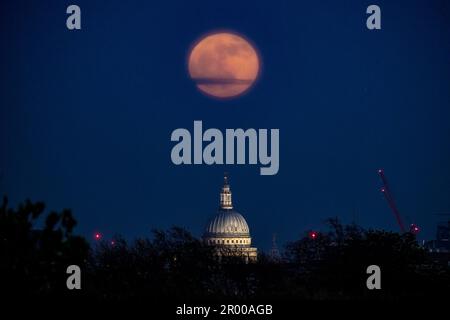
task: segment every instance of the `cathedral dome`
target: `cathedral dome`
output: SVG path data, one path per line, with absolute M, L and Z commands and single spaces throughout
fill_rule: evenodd
M 227 242 L 225 239 L 220 239 L 219 243 L 232 243 L 230 244 L 241 243 L 250 244 L 250 234 L 248 225 L 244 217 L 233 208 L 232 201 L 232 195 L 229 183 L 228 182 L 228 178 L 225 174 L 224 180 L 224 184 L 220 193 L 220 204 L 219 209 L 215 216 L 208 222 L 204 235 L 204 239 L 212 239 L 219 240 L 219 238 L 240 238 L 236 241 L 232 240 Z M 245 238 L 248 241 L 240 241 Z
M 249 228 L 246 221 L 242 215 L 236 211 L 232 209 L 220 209 L 213 219 L 209 222 L 206 228 L 205 232 L 205 236 L 210 237 L 250 237 Z
M 245 261 L 256 261 L 257 257 L 257 248 L 251 247 L 252 240 L 250 234 L 248 224 L 242 215 L 233 209 L 232 200 L 232 196 L 227 176 L 225 175 L 224 180 L 224 184 L 220 193 L 220 206 L 218 211 L 214 217 L 209 222 L 206 227 L 203 237 L 204 242 L 215 247 L 217 256 L 220 257 L 224 255 L 228 255 L 244 257 Z

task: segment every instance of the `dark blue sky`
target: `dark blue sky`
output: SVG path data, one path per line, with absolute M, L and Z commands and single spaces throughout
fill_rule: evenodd
M 79 223 L 77 231 L 87 236 L 100 229 L 107 238 L 118 232 L 129 238 L 148 235 L 151 229 L 181 225 L 199 235 L 207 221 L 216 211 L 223 171 L 229 171 L 236 209 L 247 218 L 256 246 L 270 248 L 271 233 L 278 232 L 280 243 L 294 239 L 307 230 L 323 228 L 323 219 L 338 215 L 345 223 L 354 220 L 362 226 L 397 230 L 395 220 L 379 190 L 381 184 L 376 170 L 384 167 L 404 220 L 417 222 L 423 229 L 422 238 L 434 237 L 436 223 L 443 218 L 433 214 L 450 210 L 450 3 L 444 0 L 398 1 L 146 1 L 8 1 L 0 4 L 0 75 L 0 191 L 9 195 L 13 205 L 26 198 L 45 201 L 49 209 L 71 208 Z M 193 120 L 202 120 L 205 128 L 280 128 L 280 172 L 274 176 L 259 176 L 259 166 L 174 166 L 170 159 L 172 130 L 183 127 L 192 130 Z M 198 92 L 186 73 L 186 56 L 190 45 L 200 36 L 216 29 L 231 29 L 250 38 L 262 54 L 263 72 L 256 86 L 246 95 L 232 101 L 215 101 Z M 66 7 L 74 2 L 82 9 L 82 31 L 70 31 L 65 28 Z M 365 25 L 367 5 L 379 4 L 382 11 L 382 31 L 368 31 Z

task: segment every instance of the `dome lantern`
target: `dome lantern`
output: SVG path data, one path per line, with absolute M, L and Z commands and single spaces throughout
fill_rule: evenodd
M 220 193 L 220 208 L 222 209 L 229 210 L 233 209 L 232 200 L 232 195 L 229 183 L 228 182 L 228 177 L 226 173 L 224 175 L 224 184 Z

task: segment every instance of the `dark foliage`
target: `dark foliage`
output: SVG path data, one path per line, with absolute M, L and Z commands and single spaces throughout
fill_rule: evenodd
M 295 277 L 308 291 L 308 297 L 315 299 L 361 299 L 374 298 L 391 300 L 422 297 L 426 298 L 446 296 L 450 286 L 448 269 L 432 263 L 428 261 L 425 251 L 418 245 L 414 235 L 410 233 L 401 234 L 376 230 L 363 230 L 356 225 L 343 226 L 335 219 L 331 219 L 327 222 L 331 227 L 331 231 L 325 234 L 319 234 L 317 238 L 313 240 L 307 237 L 288 244 L 286 254 L 298 273 Z M 367 278 L 366 268 L 371 265 L 378 265 L 382 271 L 382 290 L 367 290 L 365 282 Z M 442 282 L 438 283 L 431 280 L 430 274 L 440 275 Z
M 330 232 L 320 233 L 313 239 L 307 236 L 288 244 L 283 259 L 274 260 L 260 252 L 257 263 L 246 263 L 239 257 L 227 256 L 218 261 L 212 249 L 183 229 L 175 227 L 166 231 L 154 230 L 151 239 L 138 239 L 131 243 L 118 236 L 112 241 L 99 242 L 90 248 L 85 240 L 72 234 L 76 222 L 68 209 L 60 213 L 50 212 L 45 218 L 45 223 L 41 229 L 35 229 L 35 224 L 44 212 L 44 204 L 27 201 L 15 210 L 8 208 L 5 197 L 0 213 L 0 281 L 4 290 L 17 295 L 46 296 L 60 296 L 75 295 L 92 300 L 117 301 L 131 300 L 152 301 L 167 298 L 184 301 L 195 300 L 222 301 L 228 299 L 250 300 L 254 299 L 267 300 L 305 299 L 312 300 L 381 299 L 392 300 L 414 298 L 446 297 L 450 289 L 450 275 L 448 267 L 438 265 L 429 260 L 425 252 L 417 243 L 413 234 L 403 234 L 374 230 L 364 230 L 355 225 L 344 226 L 335 219 L 329 219 Z M 66 289 L 66 267 L 72 264 L 80 265 L 82 272 L 82 290 L 75 292 Z M 366 268 L 373 264 L 380 266 L 382 271 L 382 290 L 369 291 L 366 287 Z
M 42 296 L 55 295 L 67 292 L 66 285 L 66 267 L 73 264 L 81 266 L 85 265 L 88 254 L 89 247 L 86 241 L 81 237 L 72 235 L 73 228 L 76 224 L 70 210 L 64 210 L 60 213 L 50 212 L 45 219 L 44 227 L 39 230 L 33 228 L 45 209 L 45 205 L 41 202 L 33 203 L 28 200 L 19 206 L 16 210 L 9 208 L 6 196 L 0 209 L 0 281 L 3 292 L 7 292 L 9 296 L 37 295 Z

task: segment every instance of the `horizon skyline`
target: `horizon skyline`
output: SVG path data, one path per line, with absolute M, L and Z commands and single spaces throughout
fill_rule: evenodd
M 378 1 L 383 13 L 381 30 L 369 30 L 366 25 L 368 3 L 326 1 L 278 4 L 265 0 L 255 5 L 234 0 L 219 4 L 210 2 L 141 3 L 112 0 L 106 3 L 83 0 L 77 2 L 82 11 L 82 29 L 69 31 L 66 26 L 66 5 L 19 0 L 0 3 L 1 24 L 0 35 L 6 48 L 0 54 L 2 64 L 0 107 L 0 194 L 6 194 L 14 206 L 28 198 L 45 202 L 49 210 L 71 209 L 78 222 L 76 232 L 90 239 L 96 231 L 108 236 L 118 232 L 128 239 L 138 235 L 149 235 L 151 227 L 164 229 L 179 224 L 198 236 L 215 209 L 219 185 L 216 181 L 224 170 L 231 173 L 236 206 L 248 220 L 258 248 L 270 248 L 272 233 L 277 233 L 280 244 L 306 231 L 323 229 L 323 220 L 338 215 L 345 224 L 354 220 L 363 227 L 398 231 L 397 223 L 380 190 L 382 184 L 376 170 L 383 168 L 405 224 L 416 223 L 421 229 L 418 239 L 433 239 L 442 213 L 450 213 L 450 94 L 450 41 L 450 6 L 441 0 Z M 194 120 L 201 120 L 206 128 L 216 128 L 222 132 L 229 128 L 276 128 L 280 130 L 279 172 L 272 176 L 260 176 L 259 165 L 175 166 L 171 160 L 171 133 L 178 128 L 191 128 Z M 241 51 L 237 62 L 222 63 L 215 51 L 205 51 L 212 72 L 202 64 L 195 65 L 193 76 L 189 71 L 189 54 L 198 40 L 216 30 L 233 30 L 254 47 L 253 68 L 248 73 L 252 88 L 235 97 L 237 83 L 195 83 L 198 78 L 231 74 L 237 78 L 247 56 Z M 201 92 L 197 85 L 224 86 L 218 94 L 233 95 L 232 99 L 214 99 Z M 224 57 L 233 58 L 236 51 L 233 46 Z

